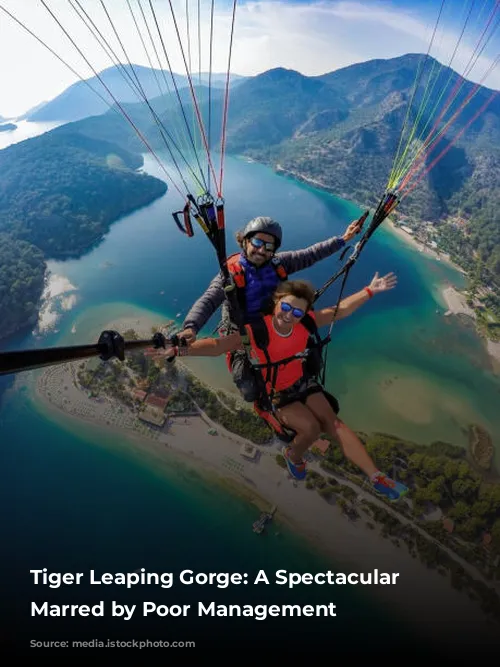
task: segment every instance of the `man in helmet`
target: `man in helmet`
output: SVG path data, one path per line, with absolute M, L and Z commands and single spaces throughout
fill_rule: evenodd
M 242 232 L 235 236 L 242 251 L 228 258 L 228 268 L 233 277 L 237 291 L 238 302 L 244 318 L 244 323 L 251 323 L 259 318 L 263 309 L 280 281 L 286 280 L 289 275 L 310 267 L 317 262 L 330 256 L 345 246 L 345 244 L 361 230 L 358 221 L 353 221 L 347 228 L 342 237 L 333 237 L 301 250 L 276 253 L 282 243 L 282 229 L 279 223 L 269 217 L 259 216 L 248 223 Z M 219 273 L 214 278 L 205 292 L 195 303 L 187 315 L 183 324 L 183 331 L 178 334 L 190 344 L 196 339 L 196 335 L 225 300 L 223 276 Z M 230 364 L 234 381 L 245 400 L 252 402 L 257 399 L 259 391 L 255 384 L 255 377 L 245 352 L 233 352 Z

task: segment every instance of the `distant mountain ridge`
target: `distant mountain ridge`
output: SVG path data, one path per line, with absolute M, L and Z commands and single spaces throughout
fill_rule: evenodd
M 227 130 L 227 151 L 247 155 L 285 173 L 320 186 L 337 195 L 373 206 L 385 189 L 407 113 L 409 100 L 413 97 L 412 111 L 408 116 L 409 128 L 415 121 L 416 112 L 425 94 L 429 97 L 421 115 L 421 128 L 428 120 L 430 129 L 438 113 L 436 107 L 446 91 L 459 84 L 460 89 L 452 112 L 474 91 L 474 97 L 446 133 L 428 163 L 445 147 L 450 150 L 404 202 L 399 211 L 418 219 L 438 222 L 455 215 L 466 221 L 466 237 L 457 237 L 458 251 L 473 262 L 479 257 L 493 274 L 500 275 L 500 98 L 496 98 L 450 148 L 449 143 L 490 97 L 491 90 L 461 79 L 457 73 L 431 58 L 426 58 L 420 83 L 413 96 L 413 87 L 423 54 L 408 54 L 397 58 L 364 62 L 319 76 L 308 77 L 292 70 L 277 68 L 240 81 L 231 92 Z M 144 151 L 144 147 L 124 120 L 109 112 L 60 127 L 55 132 L 75 131 L 96 139 L 113 141 L 132 151 Z M 168 130 L 181 129 L 186 118 L 194 119 L 190 91 L 184 87 L 180 91 L 185 118 L 180 113 L 176 94 L 150 99 Z M 127 112 L 157 150 L 165 151 L 165 145 L 145 103 L 124 102 Z M 219 145 L 223 99 L 223 89 L 212 88 L 211 146 Z M 208 115 L 207 88 L 197 86 L 199 108 L 206 126 Z M 198 130 L 192 125 L 193 144 L 202 145 Z M 434 83 L 426 88 L 427 72 L 435 77 Z
M 31 108 L 20 116 L 15 119 L 19 121 L 24 120 L 28 119 L 32 116 L 46 105 L 49 103 L 46 100 L 39 103 Z
M 95 76 L 84 81 L 77 81 L 52 100 L 41 104 L 22 116 L 31 122 L 41 122 L 57 120 L 74 121 L 87 117 L 105 113 L 114 102 L 111 96 L 98 78 Z M 116 100 L 121 103 L 130 103 L 143 101 L 140 95 L 141 87 L 148 99 L 158 97 L 175 89 L 170 72 L 136 65 L 124 65 L 120 67 L 114 66 L 106 69 L 98 74 Z M 211 73 L 211 84 L 215 89 L 225 86 L 226 74 Z M 188 76 L 173 74 L 175 85 L 180 89 L 188 86 Z M 240 84 L 247 78 L 232 73 L 230 81 L 232 87 Z M 201 73 L 201 82 L 208 85 L 209 73 Z M 193 84 L 199 84 L 200 75 L 196 72 L 192 77 Z M 99 97 L 96 92 L 109 102 L 109 106 Z

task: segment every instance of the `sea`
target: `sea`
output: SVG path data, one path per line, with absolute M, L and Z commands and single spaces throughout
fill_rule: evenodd
M 414 648 L 420 645 L 415 628 L 407 626 L 396 613 L 358 587 L 302 586 L 291 590 L 280 585 L 202 586 L 145 587 L 89 586 L 87 575 L 80 585 L 53 589 L 35 584 L 29 570 L 46 568 L 51 572 L 132 572 L 144 567 L 147 572 L 240 572 L 251 582 L 261 568 L 272 575 L 278 570 L 311 572 L 335 569 L 335 563 L 318 553 L 305 540 L 277 522 L 265 537 L 257 537 L 250 528 L 258 513 L 256 507 L 209 482 L 194 471 L 177 464 L 159 471 L 151 461 L 121 447 L 121 438 L 47 409 L 36 398 L 34 386 L 38 371 L 19 373 L 3 396 L 0 412 L 1 474 L 0 497 L 4 509 L 1 625 L 5 642 L 15 635 L 24 647 L 30 638 L 100 639 L 118 637 L 197 641 L 199 646 L 246 652 L 251 649 L 331 642 L 331 655 L 362 655 L 365 648 L 398 641 Z M 470 324 L 444 315 L 446 307 L 440 294 L 443 283 L 463 287 L 465 278 L 451 266 L 422 254 L 382 227 L 373 236 L 349 275 L 346 295 L 368 284 L 375 272 L 398 274 L 398 288 L 375 298 L 351 317 L 334 325 L 329 353 L 327 387 L 339 398 L 343 419 L 356 430 L 389 432 L 425 445 L 440 439 L 466 447 L 468 423 L 481 423 L 494 437 L 496 466 L 500 449 L 499 377 L 494 375 L 485 347 Z M 174 318 L 180 325 L 191 304 L 200 296 L 218 269 L 213 248 L 199 228 L 192 239 L 178 232 L 171 214 L 183 204 L 173 187 L 162 198 L 114 223 L 102 241 L 79 259 L 49 262 L 49 277 L 40 321 L 32 331 L 3 342 L 3 350 L 94 343 L 107 324 L 115 319 L 146 316 L 161 323 Z M 284 249 L 298 249 L 340 233 L 362 212 L 356 205 L 275 173 L 266 166 L 231 156 L 225 160 L 224 190 L 229 253 L 237 250 L 234 233 L 256 214 L 276 217 L 284 229 Z M 245 604 L 309 604 L 333 602 L 339 611 L 336 618 L 210 619 L 136 616 L 132 620 L 89 618 L 32 619 L 29 612 L 32 601 L 55 603 L 136 603 L 148 600 L 167 605 L 206 602 Z M 232 386 L 222 360 L 190 360 L 193 369 L 207 382 L 231 390 Z M 319 286 L 341 267 L 337 254 L 299 275 Z M 335 304 L 338 294 L 336 285 L 321 298 L 320 305 Z M 157 164 L 146 156 L 144 171 L 162 177 Z M 209 334 L 219 321 L 215 315 L 204 330 Z

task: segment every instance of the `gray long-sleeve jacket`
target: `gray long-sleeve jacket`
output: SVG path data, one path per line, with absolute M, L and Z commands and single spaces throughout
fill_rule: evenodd
M 301 250 L 281 252 L 276 255 L 288 275 L 305 269 L 330 256 L 345 246 L 345 241 L 341 238 L 333 237 Z M 183 329 L 191 328 L 197 333 L 201 330 L 213 314 L 224 302 L 225 296 L 223 287 L 224 283 L 222 275 L 218 273 L 213 279 L 205 292 L 194 304 L 187 315 L 183 324 Z

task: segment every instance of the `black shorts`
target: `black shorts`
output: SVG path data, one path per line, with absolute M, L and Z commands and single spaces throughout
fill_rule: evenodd
M 231 367 L 232 377 L 235 384 L 245 401 L 250 402 L 254 402 L 260 397 L 262 390 L 262 384 L 247 355 L 245 351 L 237 351 L 232 353 L 231 358 Z
M 295 402 L 301 402 L 305 405 L 308 396 L 321 392 L 325 395 L 335 413 L 339 414 L 339 404 L 336 398 L 324 390 L 324 389 L 315 379 L 303 377 L 297 382 L 286 390 L 276 393 L 273 399 L 273 406 L 278 409 Z

